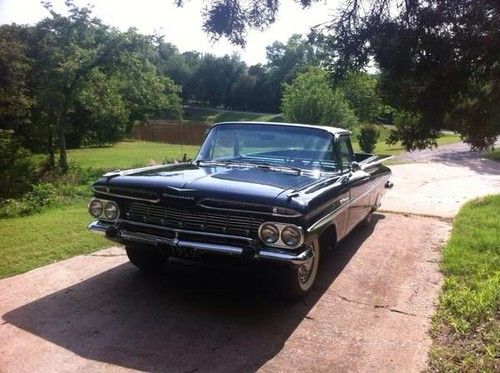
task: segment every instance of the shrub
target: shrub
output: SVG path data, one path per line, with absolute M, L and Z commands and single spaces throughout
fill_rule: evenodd
M 0 199 L 4 199 L 18 196 L 23 194 L 30 190 L 32 184 L 36 178 L 35 169 L 36 171 L 36 164 L 31 158 L 30 152 L 20 146 L 19 142 L 14 137 L 14 133 L 11 131 L 0 130 Z
M 368 153 L 372 153 L 378 140 L 380 136 L 380 131 L 376 126 L 368 124 L 361 127 L 360 132 L 357 137 L 360 147 L 364 152 Z
M 54 204 L 67 202 L 70 200 L 78 200 L 85 199 L 90 197 L 90 183 L 103 173 L 100 171 L 85 169 L 72 165 L 66 174 L 61 174 L 59 169 L 48 170 L 41 178 L 41 181 L 37 184 L 30 186 L 31 191 L 27 192 L 23 196 L 15 198 L 10 198 L 0 201 L 0 218 L 8 218 L 33 214 L 39 212 L 45 208 Z
M 333 89 L 330 85 L 327 72 L 319 68 L 313 68 L 308 71 L 298 75 L 296 79 L 290 84 L 285 85 L 282 103 L 282 108 L 284 119 L 289 122 L 296 122 L 321 125 L 335 126 L 350 129 L 354 128 L 358 124 L 358 119 L 349 105 L 342 92 L 338 89 Z
M 47 205 L 53 200 L 56 195 L 56 191 L 55 187 L 51 184 L 47 183 L 33 185 L 33 190 L 26 195 L 26 199 L 36 208 L 42 208 Z
M 21 198 L 15 199 L 11 198 L 4 200 L 0 203 L 0 216 L 1 218 L 27 215 L 41 211 L 45 207 L 49 205 L 56 200 L 57 190 L 52 184 L 44 183 L 32 185 L 32 191 L 28 192 Z

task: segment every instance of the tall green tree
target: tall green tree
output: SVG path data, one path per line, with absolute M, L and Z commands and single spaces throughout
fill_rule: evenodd
M 374 76 L 362 71 L 356 71 L 348 73 L 340 85 L 339 85 L 344 94 L 346 99 L 360 121 L 368 123 L 373 121 L 381 111 L 382 103 L 377 87 L 377 80 Z
M 115 141 L 136 121 L 140 121 L 156 115 L 163 115 L 179 118 L 181 110 L 180 89 L 166 76 L 159 73 L 156 63 L 166 51 L 166 46 L 157 43 L 155 37 L 141 35 L 132 29 L 126 32 L 120 32 L 103 24 L 100 20 L 93 18 L 90 9 L 77 7 L 68 1 L 68 16 L 62 16 L 46 6 L 51 15 L 33 26 L 1 26 L 0 31 L 0 42 L 3 47 L 0 52 L 0 68 L 2 83 L 0 87 L 0 121 L 2 128 L 15 129 L 15 135 L 33 150 L 47 149 L 49 154 L 49 162 L 52 166 L 55 160 L 54 147 L 58 145 L 60 166 L 63 171 L 67 170 L 66 144 L 68 133 L 75 145 L 94 138 L 97 143 Z
M 308 71 L 298 75 L 292 83 L 285 85 L 282 106 L 283 115 L 286 121 L 339 127 L 348 129 L 352 129 L 358 124 L 358 119 L 350 107 L 341 90 L 332 88 L 329 80 L 328 73 L 320 68 L 313 68 Z
M 353 67 L 366 66 L 372 58 L 381 69 L 381 89 L 387 103 L 414 119 L 409 123 L 402 123 L 391 135 L 392 141 L 401 141 L 407 149 L 421 148 L 434 145 L 441 128 L 455 129 L 473 148 L 482 149 L 491 147 L 500 131 L 500 110 L 497 104 L 500 100 L 500 2 L 492 0 L 476 0 L 394 1 L 371 1 L 368 8 L 362 7 L 360 1 L 349 1 L 332 24 L 323 30 L 319 38 L 329 53 L 329 64 L 332 70 L 340 74 Z
M 292 81 L 300 72 L 304 72 L 310 67 L 318 64 L 315 50 L 307 40 L 297 33 L 290 37 L 286 43 L 276 42 L 266 48 L 266 54 L 268 62 L 266 65 L 267 74 L 266 81 L 268 96 L 269 107 L 274 113 L 278 110 L 283 92 L 283 85 Z
M 60 166 L 64 173 L 68 168 L 66 149 L 66 134 L 70 113 L 75 110 L 76 99 L 79 93 L 95 69 L 112 62 L 113 58 L 118 52 L 121 41 L 118 32 L 111 30 L 96 19 L 91 17 L 89 8 L 78 8 L 70 2 L 66 2 L 69 12 L 68 16 L 62 16 L 51 9 L 50 5 L 46 5 L 51 16 L 36 24 L 31 33 L 32 37 L 30 41 L 33 45 L 32 51 L 34 60 L 33 71 L 34 79 L 36 83 L 37 100 L 38 110 L 48 117 L 49 122 L 54 123 L 58 141 Z
M 31 61 L 27 55 L 27 45 L 21 41 L 26 38 L 27 31 L 25 27 L 13 25 L 13 26 L 2 25 L 0 28 L 0 129 L 18 129 L 20 125 L 28 120 L 31 107 L 33 103 L 29 93 L 29 88 L 27 84 L 28 76 L 31 65 Z
M 400 140 L 408 150 L 435 145 L 441 129 L 447 128 L 456 130 L 472 148 L 483 149 L 493 145 L 500 130 L 500 18 L 500 2 L 496 0 L 347 0 L 340 4 L 331 23 L 317 28 L 313 34 L 324 53 L 325 61 L 337 78 L 352 70 L 357 70 L 375 61 L 381 71 L 381 86 L 386 102 L 396 109 L 403 110 L 416 119 L 415 124 L 398 127 L 393 133 L 393 140 Z M 274 21 L 280 3 L 276 1 L 209 0 L 205 6 L 204 14 L 204 29 L 215 39 L 225 37 L 235 44 L 244 45 L 246 32 L 252 28 L 262 29 Z M 316 0 L 298 0 L 306 8 Z

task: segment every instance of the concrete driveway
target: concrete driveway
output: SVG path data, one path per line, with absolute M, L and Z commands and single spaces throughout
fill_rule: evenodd
M 382 200 L 382 210 L 395 212 L 419 214 L 439 217 L 452 218 L 466 201 L 483 195 L 500 193 L 500 163 L 484 158 L 478 153 L 470 152 L 467 145 L 460 143 L 447 145 L 431 150 L 426 150 L 403 154 L 396 157 L 396 161 L 407 163 L 391 166 L 393 173 L 392 180 L 395 186 Z
M 227 269 L 168 266 L 164 274 L 153 276 L 143 276 L 128 262 L 122 248 L 105 249 L 90 255 L 76 257 L 0 281 L 0 372 L 90 371 L 120 371 L 125 370 L 191 372 L 249 372 L 259 370 L 272 372 L 391 371 L 417 372 L 426 369 L 427 352 L 431 342 L 427 333 L 440 285 L 441 276 L 438 270 L 439 250 L 446 239 L 450 226 L 448 220 L 383 212 L 377 213 L 371 226 L 358 228 L 329 255 L 322 258 L 318 282 L 313 292 L 301 303 L 289 304 L 276 299 L 272 275 L 257 268 L 237 268 Z M 498 188 L 498 168 L 475 168 L 431 161 L 423 166 L 418 164 L 393 166 L 395 185 L 381 207 L 388 210 L 443 216 L 451 216 L 463 199 Z M 428 202 L 441 187 L 448 191 L 441 196 L 453 195 L 442 209 L 430 209 L 435 203 Z M 492 189 L 460 188 L 468 180 L 491 182 Z M 448 180 L 442 171 L 448 168 L 450 173 Z M 471 171 L 471 180 L 462 177 Z M 424 201 L 428 207 L 419 209 Z M 401 190 L 414 191 L 409 195 Z

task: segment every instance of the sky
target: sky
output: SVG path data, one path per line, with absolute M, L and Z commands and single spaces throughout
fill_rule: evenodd
M 276 41 L 285 42 L 293 33 L 307 34 L 312 26 L 328 21 L 339 3 L 339 0 L 321 0 L 309 8 L 304 10 L 292 0 L 282 0 L 276 22 L 270 27 L 264 31 L 251 30 L 247 36 L 247 44 L 244 49 L 233 46 L 225 40 L 213 41 L 201 30 L 202 23 L 201 12 L 204 0 L 186 0 L 183 8 L 177 8 L 174 4 L 174 0 L 141 0 L 137 1 L 117 0 L 73 0 L 78 6 L 93 5 L 93 15 L 107 23 L 124 31 L 131 27 L 137 28 L 141 33 L 148 34 L 156 33 L 165 36 L 165 40 L 177 46 L 181 52 L 192 50 L 219 55 L 238 53 L 247 64 L 264 63 L 266 59 L 265 47 Z M 33 24 L 49 15 L 38 0 L 0 0 L 0 24 L 16 23 L 21 24 Z M 51 0 L 55 10 L 61 13 L 65 12 L 64 0 Z

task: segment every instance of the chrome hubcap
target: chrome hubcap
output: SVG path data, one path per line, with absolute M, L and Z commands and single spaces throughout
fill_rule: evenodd
M 310 260 L 303 264 L 298 268 L 298 276 L 300 283 L 306 283 L 311 275 L 314 264 L 315 258 L 315 253 L 313 248 L 313 256 Z

